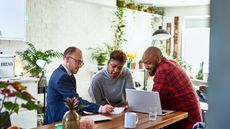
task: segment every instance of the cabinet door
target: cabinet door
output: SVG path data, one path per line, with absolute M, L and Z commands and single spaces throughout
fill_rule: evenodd
M 29 129 L 29 128 L 33 128 L 37 127 L 37 111 L 35 110 L 31 110 L 33 111 L 21 111 L 17 114 L 12 114 L 10 117 L 12 126 L 13 125 L 17 125 L 19 127 Z
M 0 39 L 9 40 L 24 40 L 25 38 L 25 16 L 26 0 L 0 0 Z

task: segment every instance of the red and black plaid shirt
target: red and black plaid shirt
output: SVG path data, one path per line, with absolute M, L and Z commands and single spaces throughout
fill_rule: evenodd
M 201 112 L 198 97 L 187 74 L 183 71 L 181 67 L 174 62 L 170 61 L 163 57 L 161 62 L 158 67 L 154 77 L 153 91 L 158 91 L 160 95 L 161 103 L 163 109 L 166 109 L 178 111 L 183 111 L 188 112 L 188 118 L 179 122 L 176 123 L 177 128 L 187 129 L 191 129 L 195 122 L 202 121 L 202 119 Z

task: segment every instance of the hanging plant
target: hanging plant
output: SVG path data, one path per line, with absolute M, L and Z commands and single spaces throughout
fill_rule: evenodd
M 113 22 L 117 25 L 114 26 L 115 30 L 116 28 L 115 32 L 115 36 L 114 47 L 113 45 L 114 49 L 115 50 L 121 49 L 122 44 L 127 41 L 124 37 L 124 35 L 125 31 L 124 31 L 126 24 L 125 26 L 124 16 L 125 18 L 124 13 L 124 8 L 117 8 L 117 11 L 115 12 L 116 20 Z

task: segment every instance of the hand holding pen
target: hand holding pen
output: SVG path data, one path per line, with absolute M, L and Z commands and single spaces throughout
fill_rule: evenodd
M 105 96 L 105 100 L 106 100 L 108 104 L 104 105 L 102 108 L 102 113 L 106 113 L 113 112 L 114 107 L 113 107 L 106 97 Z
M 112 105 L 107 98 L 106 96 L 105 99 L 107 103 L 107 104 Z

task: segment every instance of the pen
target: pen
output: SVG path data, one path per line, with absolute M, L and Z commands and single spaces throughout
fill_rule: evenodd
M 110 106 L 111 104 L 108 100 L 106 96 L 105 99 L 106 101 Z

